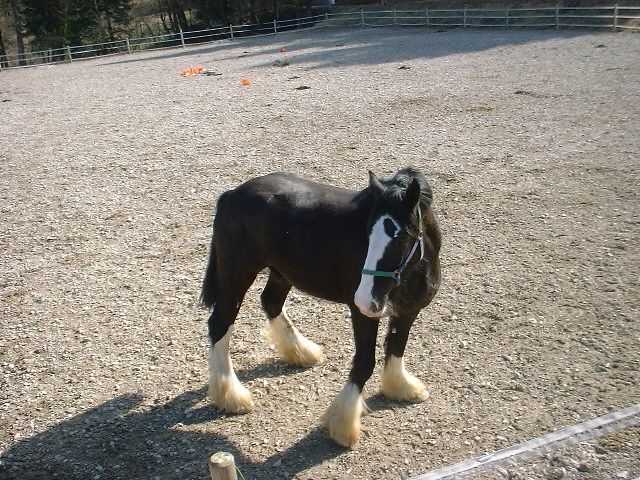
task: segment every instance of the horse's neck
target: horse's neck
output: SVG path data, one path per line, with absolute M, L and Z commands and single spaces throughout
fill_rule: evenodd
M 435 214 L 430 206 L 426 208 L 423 208 L 422 215 L 423 230 L 424 240 L 426 244 L 430 245 L 435 254 L 438 254 L 441 246 L 442 236 Z

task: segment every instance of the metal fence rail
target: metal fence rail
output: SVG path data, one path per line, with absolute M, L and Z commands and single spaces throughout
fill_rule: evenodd
M 229 39 L 260 35 L 270 35 L 286 31 L 317 26 L 410 26 L 480 28 L 488 27 L 497 28 L 601 28 L 640 31 L 640 7 L 605 6 L 601 7 L 557 7 L 432 9 L 410 10 L 375 10 L 340 13 L 328 13 L 287 20 L 280 20 L 259 24 L 232 25 L 201 30 L 179 32 L 136 38 L 128 38 L 107 42 L 36 51 L 0 56 L 0 69 L 26 67 L 45 64 L 50 64 L 129 53 L 142 50 L 185 47 L 193 44 L 206 43 L 222 39 Z

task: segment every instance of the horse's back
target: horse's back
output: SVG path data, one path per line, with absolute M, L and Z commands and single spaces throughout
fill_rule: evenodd
M 294 174 L 282 172 L 277 172 L 248 180 L 233 190 L 235 196 L 243 200 L 264 200 L 273 202 L 284 201 L 301 208 L 309 204 L 320 206 L 324 204 L 330 204 L 338 207 L 342 207 L 351 202 L 358 192 L 351 190 L 318 183 L 309 180 Z
M 349 277 L 349 284 L 356 282 L 360 258 L 366 251 L 366 229 L 363 221 L 368 202 L 362 201 L 361 192 L 319 184 L 289 173 L 275 173 L 251 179 L 232 190 L 226 192 L 220 197 L 214 223 L 214 236 L 223 244 L 221 253 L 245 260 L 248 255 L 257 268 L 270 267 L 275 268 L 297 287 L 324 298 L 334 297 L 335 293 L 314 288 L 316 284 L 331 283 L 330 279 L 340 275 Z M 309 272 L 314 272 L 313 279 L 308 276 Z
M 272 226 L 278 226 L 279 222 L 288 221 L 297 223 L 304 222 L 305 218 L 312 220 L 318 216 L 337 217 L 347 214 L 359 206 L 354 201 L 359 192 L 317 183 L 289 173 L 274 173 L 251 179 L 232 190 L 225 192 L 220 198 L 216 215 L 233 216 L 235 222 L 241 221 L 267 223 Z

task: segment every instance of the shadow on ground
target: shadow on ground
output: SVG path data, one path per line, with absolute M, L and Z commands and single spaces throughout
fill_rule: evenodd
M 325 460 L 336 457 L 346 450 L 330 442 L 324 430 L 316 429 L 285 451 L 275 454 L 262 463 L 252 463 L 234 444 L 233 440 L 222 435 L 188 429 L 197 425 L 201 427 L 210 422 L 217 432 L 224 431 L 224 422 L 241 423 L 241 416 L 226 416 L 209 407 L 194 409 L 190 418 L 185 418 L 185 411 L 202 400 L 206 391 L 202 389 L 186 392 L 168 402 L 148 408 L 142 408 L 142 397 L 135 394 L 122 395 L 82 414 L 60 423 L 40 434 L 17 442 L 6 451 L 0 469 L 0 477 L 4 480 L 66 479 L 70 480 L 103 479 L 208 479 L 207 457 L 218 451 L 226 451 L 233 454 L 246 479 L 265 478 L 281 478 L 286 471 L 287 478 Z
M 106 62 L 102 65 L 124 64 L 196 56 L 198 62 L 215 71 L 216 62 L 242 57 L 256 60 L 254 67 L 273 67 L 275 59 L 310 68 L 335 68 L 352 65 L 371 65 L 441 57 L 451 55 L 483 51 L 504 46 L 575 37 L 591 33 L 587 30 L 552 30 L 462 29 L 440 30 L 424 27 L 412 27 L 400 28 L 384 27 L 375 29 L 359 28 L 321 29 L 292 32 L 270 36 L 218 41 L 212 44 L 168 51 L 164 53 L 145 52 L 116 61 Z M 406 48 L 406 40 L 410 36 L 415 48 Z M 286 52 L 277 54 L 280 46 L 286 46 Z M 237 54 L 237 49 L 243 49 L 243 53 Z
M 3 480 L 68 479 L 137 479 L 141 480 L 170 479 L 208 479 L 207 457 L 218 451 L 226 451 L 233 454 L 246 479 L 271 478 L 290 478 L 296 474 L 348 451 L 332 442 L 323 428 L 317 428 L 282 452 L 276 452 L 262 463 L 252 462 L 243 451 L 238 450 L 233 440 L 233 431 L 242 425 L 242 417 L 222 414 L 203 401 L 205 396 L 206 387 L 188 391 L 164 403 L 148 406 L 140 394 L 122 395 L 60 423 L 37 435 L 16 442 L 4 453 L 0 463 L 0 476 Z M 265 363 L 250 369 L 238 371 L 239 378 L 244 382 L 254 379 L 294 374 L 301 369 L 283 364 Z M 369 408 L 374 412 L 402 406 L 379 395 L 368 398 Z M 230 435 L 220 434 L 228 430 Z
M 0 466 L 0 477 L 4 480 L 69 479 L 136 479 L 140 480 L 171 479 L 208 479 L 207 457 L 218 451 L 226 451 L 233 454 L 246 479 L 277 478 L 289 478 L 318 464 L 344 454 L 347 450 L 332 442 L 323 428 L 315 428 L 303 438 L 282 452 L 277 452 L 260 464 L 253 462 L 234 444 L 232 430 L 242 424 L 242 416 L 230 416 L 223 414 L 206 404 L 196 407 L 204 399 L 206 388 L 188 391 L 166 402 L 150 406 L 143 404 L 143 397 L 138 394 L 121 395 L 94 408 L 60 423 L 37 435 L 14 443 L 4 454 Z M 265 375 L 285 375 L 297 372 L 297 368 L 272 363 L 237 373 L 243 381 Z M 404 407 L 378 394 L 367 399 L 371 412 Z M 219 433 L 229 430 L 229 436 Z

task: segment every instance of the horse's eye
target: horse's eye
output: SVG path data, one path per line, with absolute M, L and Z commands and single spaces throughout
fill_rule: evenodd
M 398 234 L 399 230 L 394 221 L 389 218 L 386 218 L 383 223 L 384 228 L 386 235 L 387 235 L 391 238 L 396 238 Z

